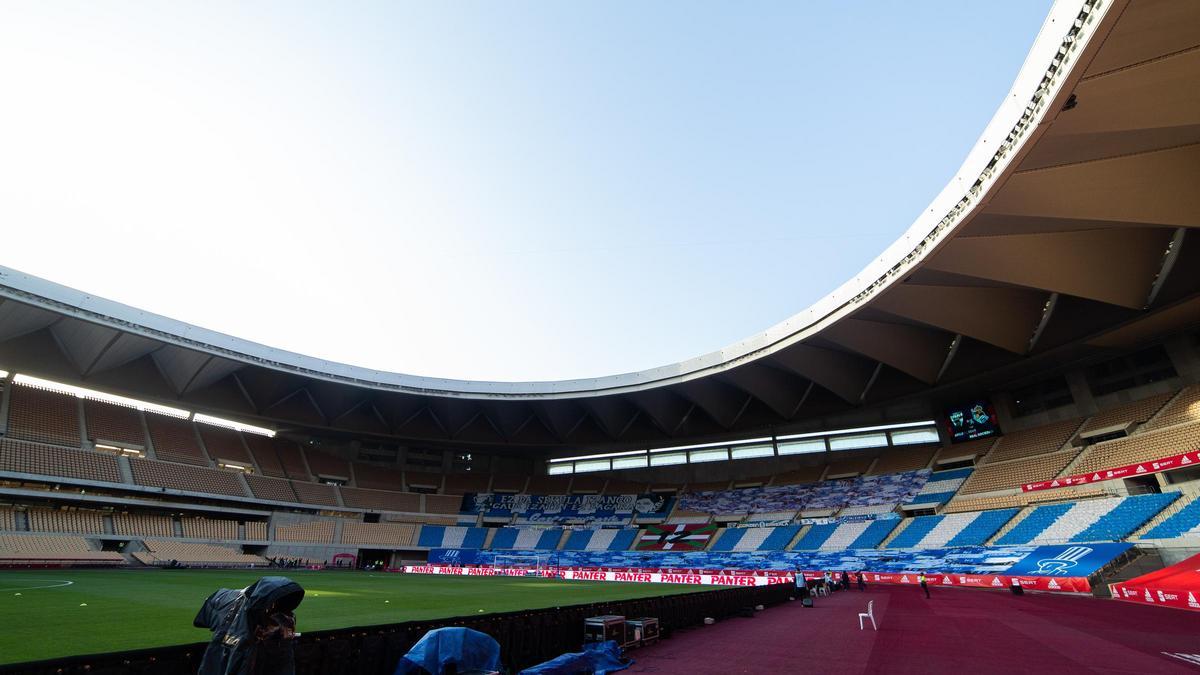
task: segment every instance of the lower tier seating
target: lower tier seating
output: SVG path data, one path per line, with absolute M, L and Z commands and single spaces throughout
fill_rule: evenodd
M 472 527 L 460 527 L 456 526 L 448 527 L 430 525 L 421 527 L 418 545 L 423 547 L 438 548 L 483 548 L 487 533 L 486 528 Z
M 405 523 L 358 523 L 349 522 L 343 523 L 341 539 L 342 544 L 409 547 L 414 545 L 418 526 Z
M 209 544 L 153 539 L 145 539 L 144 543 L 147 551 L 134 553 L 134 557 L 145 564 L 152 565 L 167 565 L 173 560 L 186 565 L 238 566 L 267 566 L 267 560 L 261 556 L 246 554 L 227 547 Z
M 94 550 L 82 536 L 48 536 L 9 534 L 0 534 L 0 563 L 7 563 L 46 561 L 95 565 L 126 565 L 126 559 L 118 552 Z
M 1045 505 L 1036 508 L 1010 531 L 998 540 L 997 544 L 1030 544 L 1101 541 L 1116 541 L 1126 537 L 1179 497 L 1179 492 L 1151 494 L 1123 497 L 1118 497 Z
M 551 550 L 555 550 L 561 538 L 563 530 L 557 529 L 513 528 L 506 527 L 497 529 L 490 546 L 491 549 L 502 549 Z
M 587 550 L 591 551 L 604 550 L 627 550 L 631 548 L 637 536 L 639 530 L 635 528 L 624 528 L 620 529 L 576 530 L 571 532 L 562 550 Z
M 756 551 L 783 550 L 800 531 L 801 526 L 797 525 L 774 527 L 748 527 L 727 529 L 713 545 L 711 551 Z

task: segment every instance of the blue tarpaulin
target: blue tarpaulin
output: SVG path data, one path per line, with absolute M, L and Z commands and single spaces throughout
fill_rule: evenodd
M 500 670 L 500 647 L 494 638 L 481 632 L 461 627 L 450 627 L 431 630 L 401 659 L 395 671 L 395 675 L 412 675 L 427 672 L 433 675 L 439 675 L 450 665 L 454 665 L 458 672 L 473 670 L 496 671 Z
M 622 658 L 620 648 L 615 641 L 585 644 L 583 652 L 564 654 L 549 661 L 521 671 L 519 675 L 605 675 L 625 669 L 634 663 L 633 659 Z

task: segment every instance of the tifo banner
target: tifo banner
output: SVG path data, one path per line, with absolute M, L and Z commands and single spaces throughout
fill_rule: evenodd
M 592 521 L 617 520 L 627 521 L 634 514 L 650 518 L 665 518 L 672 510 L 674 498 L 666 495 L 645 494 L 611 495 L 544 495 L 476 493 L 466 493 L 463 498 L 460 510 L 462 514 L 506 517 L 515 515 L 529 522 L 554 522 L 559 520 L 584 518 Z
M 1009 575 L 1049 577 L 1085 577 L 1089 576 L 1132 547 L 1131 543 L 1090 543 L 1086 544 L 1053 545 L 1040 546 L 1003 572 Z
M 1125 601 L 1200 611 L 1200 555 L 1196 555 L 1163 569 L 1151 572 L 1127 581 L 1109 585 L 1114 598 Z
M 702 551 L 710 539 L 718 530 L 718 526 L 714 524 L 665 524 L 661 525 L 648 525 L 636 545 L 636 550 Z
M 1022 485 L 1022 490 L 1026 492 L 1080 485 L 1127 478 L 1132 476 L 1156 473 L 1193 465 L 1200 464 L 1200 452 L 1189 452 L 1177 455 L 1100 471 L 1037 482 Z
M 727 525 L 727 527 L 736 528 L 750 528 L 787 526 L 793 524 L 791 519 L 786 519 L 763 520 L 754 521 L 754 520 L 740 522 Z

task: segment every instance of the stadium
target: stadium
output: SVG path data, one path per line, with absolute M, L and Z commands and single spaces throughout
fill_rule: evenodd
M 1200 274 L 1200 4 L 1189 0 L 1057 0 L 1009 92 L 955 176 L 906 232 L 857 275 L 794 317 L 719 351 L 653 369 L 589 379 L 513 382 L 444 379 L 367 369 L 277 349 L 139 309 L 0 266 L 0 617 L 0 673 L 195 673 L 215 636 L 192 622 L 215 590 L 249 587 L 262 576 L 285 576 L 304 588 L 293 637 L 282 641 L 299 673 L 390 673 L 431 629 L 464 627 L 494 638 L 501 671 L 515 673 L 610 638 L 635 661 L 625 672 L 692 673 L 771 672 L 1189 672 L 1200 661 Z

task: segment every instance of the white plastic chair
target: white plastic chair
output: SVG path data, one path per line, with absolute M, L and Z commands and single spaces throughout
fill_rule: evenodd
M 868 608 L 867 612 L 858 614 L 860 625 L 860 630 L 864 630 L 864 624 L 863 619 L 866 618 L 870 619 L 873 629 L 877 631 L 877 627 L 873 613 L 873 599 L 868 604 Z

